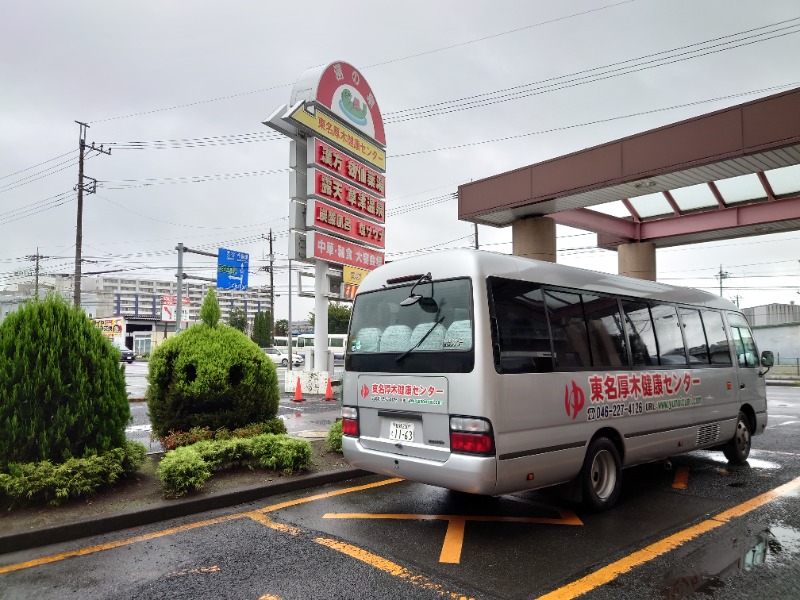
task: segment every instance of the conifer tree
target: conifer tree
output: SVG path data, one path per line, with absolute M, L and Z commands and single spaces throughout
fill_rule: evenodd
M 63 461 L 69 458 L 99 454 L 125 444 L 125 428 L 131 418 L 123 367 L 119 364 L 120 353 L 82 311 L 73 307 L 60 297 L 51 294 L 45 300 L 28 302 L 0 323 L 0 447 L 0 469 L 5 469 L 10 462 Z

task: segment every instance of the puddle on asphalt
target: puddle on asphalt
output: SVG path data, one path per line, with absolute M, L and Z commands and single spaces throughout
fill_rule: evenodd
M 676 567 L 666 573 L 661 596 L 667 600 L 677 600 L 689 597 L 696 592 L 711 592 L 725 586 L 726 577 L 738 572 L 746 573 L 758 568 L 762 565 L 776 565 L 798 560 L 797 556 L 800 552 L 800 531 L 780 525 L 772 525 L 753 528 L 747 531 L 735 531 L 724 539 L 707 544 L 690 553 L 682 562 L 691 566 Z
M 753 456 L 754 452 L 747 460 L 745 466 L 756 469 L 762 469 L 769 470 L 780 469 L 781 465 L 778 463 L 757 458 Z M 715 452 L 697 451 L 696 453 L 711 461 L 727 466 L 729 464 L 726 458 L 720 453 Z

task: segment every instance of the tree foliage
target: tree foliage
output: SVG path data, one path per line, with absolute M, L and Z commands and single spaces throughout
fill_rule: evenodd
M 221 315 L 221 313 L 214 289 L 210 287 L 204 298 L 200 311 L 200 317 L 202 322 L 209 327 L 213 328 L 217 326 Z
M 234 429 L 254 423 L 267 421 L 276 416 L 279 396 L 276 368 L 259 347 L 241 332 L 231 327 L 210 326 L 203 316 L 203 322 L 195 325 L 159 345 L 149 360 L 147 400 L 153 432 L 157 436 L 163 437 L 171 431 L 188 431 L 195 427 L 210 427 L 213 431 L 223 427 Z M 204 300 L 200 315 L 220 313 L 211 289 Z
M 349 325 L 351 310 L 349 306 L 345 304 L 333 303 L 328 304 L 328 334 L 345 334 Z M 309 314 L 309 321 L 313 329 L 315 322 L 315 314 L 313 310 Z
M 58 296 L 50 295 L 45 300 L 28 302 L 0 323 L 0 454 L 0 469 L 5 469 L 10 462 L 34 462 L 48 460 L 58 464 L 74 457 L 79 458 L 100 454 L 125 445 L 125 428 L 131 418 L 123 368 L 119 365 L 120 353 L 82 311 L 74 308 Z
M 228 319 L 228 325 L 244 333 L 247 333 L 248 321 L 247 316 L 243 308 L 237 307 L 230 311 Z
M 289 325 L 288 320 L 284 319 L 280 319 L 275 322 L 275 336 L 288 336 Z
M 259 312 L 254 316 L 253 329 L 251 339 L 260 347 L 267 347 L 272 346 L 272 337 L 270 333 L 270 326 L 271 316 L 269 312 Z

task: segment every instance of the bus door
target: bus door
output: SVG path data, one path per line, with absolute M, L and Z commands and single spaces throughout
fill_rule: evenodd
M 749 403 L 757 413 L 766 411 L 766 394 L 764 376 L 760 363 L 758 351 L 749 326 L 744 317 L 737 313 L 728 313 L 728 319 L 734 346 L 734 363 L 737 376 L 738 391 L 741 404 Z

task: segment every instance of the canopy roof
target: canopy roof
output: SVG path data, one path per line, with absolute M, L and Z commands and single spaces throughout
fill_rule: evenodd
M 460 220 L 501 227 L 526 217 L 549 216 L 558 223 L 598 233 L 598 246 L 608 248 L 633 241 L 650 242 L 662 247 L 800 229 L 800 87 L 796 89 L 707 114 L 460 186 L 458 192 Z

